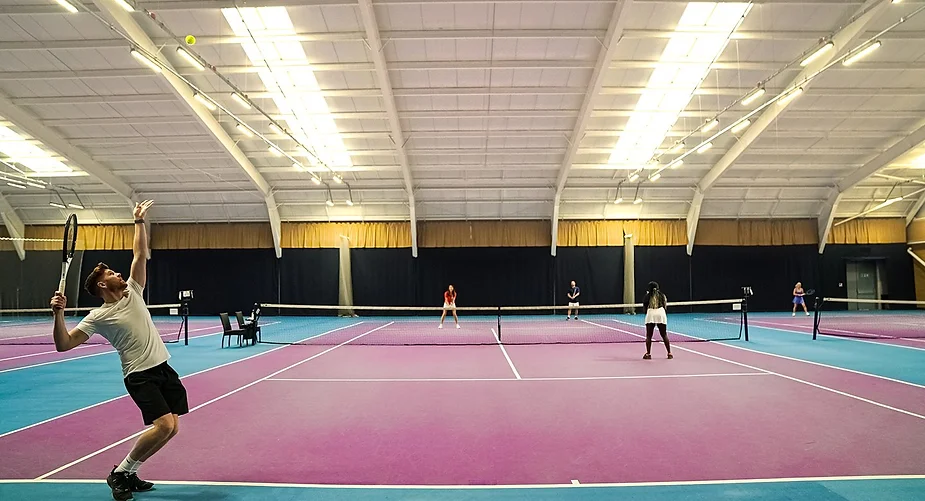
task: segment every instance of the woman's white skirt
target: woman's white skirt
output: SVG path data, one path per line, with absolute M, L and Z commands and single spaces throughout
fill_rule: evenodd
M 646 314 L 645 323 L 648 324 L 667 324 L 667 316 L 665 308 L 656 308 L 658 309 L 649 308 Z

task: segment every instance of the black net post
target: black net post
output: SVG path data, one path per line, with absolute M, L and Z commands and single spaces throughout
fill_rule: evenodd
M 823 302 L 817 295 L 814 300 L 814 313 L 813 332 L 812 339 L 816 341 L 817 337 L 819 328 L 820 316 L 820 312 Z
M 497 315 L 497 334 L 499 343 L 501 343 L 501 335 L 502 337 L 501 328 L 501 319 L 502 311 L 501 306 L 498 306 Z
M 742 308 L 742 318 L 744 331 L 744 335 L 745 341 L 749 341 L 748 316 L 748 297 L 747 295 L 743 297 Z

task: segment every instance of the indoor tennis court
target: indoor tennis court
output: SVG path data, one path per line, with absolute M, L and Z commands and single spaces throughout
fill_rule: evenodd
M 884 501 L 925 499 L 925 48 L 925 3 L 921 0 L 245 0 L 0 0 L 0 499 L 101 500 L 557 500 Z

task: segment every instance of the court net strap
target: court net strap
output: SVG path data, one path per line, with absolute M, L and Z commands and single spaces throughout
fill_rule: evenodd
M 49 307 L 45 308 L 17 309 L 4 309 L 0 310 L 0 316 L 19 315 L 25 315 L 47 313 L 52 313 L 52 309 Z M 179 308 L 181 304 L 159 304 L 157 305 L 147 305 L 147 309 L 151 310 L 160 309 Z M 64 312 L 88 312 L 99 307 L 72 307 L 64 309 Z

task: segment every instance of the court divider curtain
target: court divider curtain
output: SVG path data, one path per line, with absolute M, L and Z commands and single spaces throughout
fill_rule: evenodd
M 925 219 L 913 220 L 906 229 L 908 245 L 917 256 L 925 261 Z M 916 300 L 925 301 L 925 268 L 915 261 L 913 264 L 914 270 L 914 280 Z M 924 242 L 922 243 L 914 243 L 916 242 Z
M 181 249 L 273 249 L 273 243 L 271 231 L 268 223 L 214 223 L 210 224 L 156 224 L 152 225 L 150 242 L 152 250 Z M 129 239 L 127 248 L 131 250 L 131 239 Z
M 756 220 L 748 219 L 729 220 L 723 219 L 701 219 L 698 224 L 695 240 L 695 254 L 697 246 L 765 246 L 804 245 L 818 243 L 817 223 L 815 219 L 760 219 Z
M 484 247 L 551 247 L 551 223 L 547 220 L 511 220 L 509 221 L 430 221 L 419 223 L 419 246 L 423 248 Z
M 631 233 L 624 233 L 624 270 L 623 301 L 624 304 L 631 304 L 635 303 L 635 256 L 634 235 Z M 624 313 L 634 314 L 636 309 L 632 307 L 628 307 L 624 309 Z
M 339 254 L 339 301 L 338 305 L 346 308 L 339 310 L 339 315 L 344 316 L 355 316 L 354 312 L 351 308 L 353 305 L 353 292 L 351 266 L 350 243 L 347 236 L 341 235 L 340 239 Z
M 839 225 L 837 219 L 831 230 L 827 243 L 832 244 L 889 244 L 906 242 L 906 226 L 903 218 L 868 218 L 866 219 L 855 219 Z

